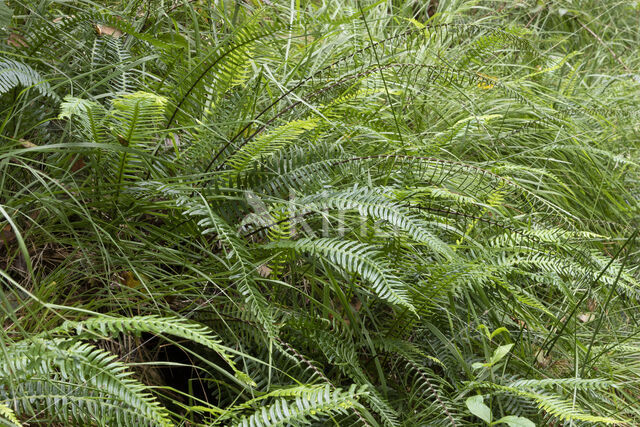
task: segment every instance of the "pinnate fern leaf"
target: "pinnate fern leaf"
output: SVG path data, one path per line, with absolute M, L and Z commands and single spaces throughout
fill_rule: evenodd
M 253 277 L 255 273 L 255 266 L 246 244 L 232 227 L 211 209 L 205 199 L 201 197 L 200 201 L 180 200 L 181 204 L 188 206 L 184 215 L 201 217 L 197 224 L 203 228 L 202 234 L 208 234 L 215 233 L 226 251 L 226 258 L 231 261 L 229 268 L 232 272 L 231 279 L 236 281 L 239 290 L 248 305 L 252 313 L 271 338 L 277 336 L 273 313 L 267 301 L 255 284 Z
M 113 105 L 114 109 L 112 114 L 114 129 L 124 145 L 130 145 L 140 143 L 148 142 L 160 123 L 164 120 L 164 111 L 167 101 L 164 97 L 150 93 L 140 91 L 135 93 L 125 94 L 113 100 Z
M 182 318 L 172 317 L 161 317 L 151 315 L 126 318 L 120 317 L 116 318 L 110 317 L 96 317 L 80 321 L 65 321 L 55 332 L 74 332 L 79 335 L 94 334 L 105 336 L 113 336 L 124 333 L 131 334 L 139 334 L 143 332 L 147 332 L 161 335 L 166 334 L 186 339 L 204 346 L 216 352 L 233 370 L 237 378 L 247 384 L 253 384 L 252 380 L 244 373 L 237 369 L 234 361 L 227 348 L 221 344 L 221 341 L 214 337 L 212 333 L 206 326 L 188 321 Z
M 1 403 L 0 404 L 0 417 L 2 417 L 13 425 L 16 426 L 21 426 L 21 424 L 17 417 L 15 413 L 8 405 Z
M 8 28 L 11 23 L 13 15 L 13 10 L 6 4 L 6 0 L 0 0 L 0 31 L 4 31 Z
M 294 424 L 298 422 L 308 422 L 312 420 L 318 421 L 320 415 L 325 415 L 339 413 L 346 413 L 347 409 L 362 407 L 357 399 L 367 394 L 366 388 L 353 385 L 347 390 L 337 389 L 331 391 L 330 386 L 327 385 L 321 389 L 311 388 L 305 392 L 298 394 L 294 400 L 280 399 L 270 406 L 263 407 L 250 416 L 243 418 L 235 424 L 236 427 L 281 426 Z
M 168 426 L 172 425 L 168 412 L 147 390 L 146 386 L 131 378 L 132 374 L 123 363 L 119 362 L 116 356 L 87 343 L 77 342 L 71 339 L 37 339 L 27 340 L 8 348 L 4 358 L 0 359 L 1 387 L 0 396 L 7 401 L 21 402 L 17 410 L 18 414 L 29 414 L 34 405 L 40 416 L 48 414 L 63 422 L 68 422 L 70 417 L 84 424 L 90 423 L 93 415 L 99 413 L 107 414 L 106 419 L 114 421 L 120 417 L 125 417 L 130 422 Z M 113 404 L 119 409 L 114 411 Z
M 415 308 L 411 303 L 407 294 L 407 285 L 394 275 L 383 260 L 381 254 L 371 246 L 353 241 L 328 238 L 311 239 L 306 237 L 296 241 L 283 241 L 273 242 L 266 246 L 272 248 L 286 248 L 293 249 L 298 252 L 304 252 L 321 255 L 350 273 L 355 273 L 371 284 L 377 296 L 391 304 L 401 306 L 415 313 Z
M 326 208 L 344 210 L 355 209 L 362 215 L 386 221 L 405 232 L 417 242 L 425 244 L 433 251 L 447 258 L 451 258 L 456 255 L 449 246 L 424 227 L 419 220 L 412 216 L 407 208 L 394 201 L 390 196 L 385 196 L 382 189 L 354 188 L 349 190 L 333 192 L 328 194 L 324 193 L 309 197 L 308 200 L 303 199 L 300 203 L 304 206 L 311 202 L 319 210 Z
M 65 119 L 76 120 L 79 122 L 81 130 L 85 137 L 96 143 L 106 142 L 106 127 L 107 111 L 102 105 L 94 101 L 87 100 L 68 95 L 64 97 L 60 107 L 59 119 Z
M 5 58 L 0 60 L 0 95 L 6 93 L 10 90 L 19 86 L 27 88 L 34 87 L 41 95 L 46 96 L 57 97 L 51 88 L 48 82 L 44 80 L 40 74 L 34 69 L 28 65 L 12 59 Z
M 487 387 L 496 391 L 509 393 L 523 397 L 532 400 L 537 404 L 538 408 L 554 417 L 564 421 L 582 421 L 591 423 L 612 424 L 623 424 L 624 421 L 609 417 L 599 416 L 589 414 L 577 407 L 575 403 L 559 396 L 529 388 L 523 387 L 521 383 L 518 387 L 511 385 L 507 386 L 495 384 L 483 384 Z M 545 386 L 550 386 L 548 382 Z
M 289 122 L 266 133 L 259 136 L 243 146 L 231 156 L 228 162 L 233 168 L 239 171 L 245 170 L 249 166 L 255 161 L 272 155 L 279 150 L 294 142 L 299 137 L 306 132 L 316 127 L 319 122 L 319 118 L 310 118 L 312 119 L 297 120 Z

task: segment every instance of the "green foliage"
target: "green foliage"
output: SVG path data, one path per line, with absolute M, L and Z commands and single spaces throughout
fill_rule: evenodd
M 327 257 L 329 261 L 333 262 L 349 273 L 354 273 L 359 275 L 366 281 L 370 283 L 378 297 L 391 303 L 399 305 L 415 311 L 414 307 L 408 302 L 406 287 L 398 278 L 394 276 L 381 259 L 381 255 L 375 252 L 373 248 L 356 242 L 322 238 L 313 240 L 304 238 L 293 242 L 289 241 L 275 242 L 269 245 L 269 248 L 291 248 L 299 252 L 309 252 L 313 255 L 317 254 Z
M 28 65 L 13 59 L 5 58 L 0 59 L 0 95 L 4 94 L 20 86 L 27 89 L 33 87 L 43 96 L 48 95 L 55 96 L 55 93 L 51 91 L 51 87 L 47 81 L 43 80 L 42 76 L 34 69 Z
M 311 420 L 319 420 L 318 416 L 333 412 L 344 413 L 351 408 L 360 406 L 356 398 L 365 394 L 364 389 L 356 390 L 355 384 L 347 391 L 336 390 L 331 391 L 328 385 L 320 389 L 313 389 L 296 395 L 296 400 L 288 403 L 286 399 L 279 399 L 272 405 L 261 409 L 249 417 L 241 420 L 235 425 L 239 427 L 266 425 L 272 426 L 289 425 L 295 422 Z
M 0 137 L 0 423 L 83 425 L 330 425 L 399 426 L 639 424 L 638 349 L 639 246 L 634 234 L 639 216 L 637 100 L 640 96 L 637 14 L 630 2 L 521 1 L 265 2 L 66 2 L 0 2 Z
M 146 332 L 157 334 L 170 334 L 200 344 L 217 352 L 235 371 L 237 377 L 244 381 L 250 381 L 248 376 L 235 368 L 233 361 L 207 328 L 176 318 L 162 318 L 154 316 L 119 318 L 94 317 L 83 321 L 67 321 L 58 328 L 43 333 L 39 336 L 12 343 L 5 349 L 0 365 L 2 373 L 2 399 L 13 406 L 5 411 L 9 420 L 13 410 L 20 416 L 31 416 L 37 419 L 90 424 L 96 421 L 130 425 L 172 425 L 168 411 L 162 407 L 146 386 L 131 378 L 132 372 L 126 364 L 120 362 L 117 356 L 79 339 L 106 339 L 122 333 L 139 334 Z M 62 333 L 75 331 L 76 335 L 71 338 L 53 338 Z

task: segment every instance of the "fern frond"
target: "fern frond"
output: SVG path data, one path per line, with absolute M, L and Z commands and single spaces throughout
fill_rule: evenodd
M 564 399 L 558 396 L 544 393 L 527 389 L 523 389 L 512 386 L 507 386 L 485 383 L 479 386 L 486 387 L 497 391 L 510 393 L 533 400 L 541 410 L 558 419 L 568 421 L 572 420 L 606 424 L 617 424 L 624 423 L 624 421 L 608 417 L 591 415 L 577 407 L 575 403 Z
M 309 203 L 319 211 L 326 208 L 330 209 L 347 210 L 355 209 L 362 215 L 386 221 L 404 231 L 417 242 L 426 244 L 432 251 L 441 255 L 446 258 L 451 258 L 455 256 L 453 250 L 445 243 L 425 228 L 416 218 L 412 216 L 407 208 L 394 201 L 389 196 L 385 196 L 383 191 L 377 189 L 359 188 L 355 187 L 353 190 L 339 191 L 328 193 L 324 192 L 317 195 L 309 196 L 300 201 L 301 205 L 306 207 Z
M 160 123 L 164 121 L 164 110 L 168 99 L 155 94 L 141 91 L 122 95 L 112 101 L 114 107 L 111 113 L 111 119 L 114 133 L 119 143 L 125 147 L 144 148 L 149 145 Z M 116 199 L 118 198 L 123 183 L 127 180 L 131 181 L 140 179 L 142 173 L 146 168 L 151 174 L 151 169 L 144 166 L 144 159 L 139 155 L 124 150 L 120 155 L 119 164 L 116 179 L 117 192 Z
M 22 425 L 18 419 L 15 413 L 8 405 L 1 403 L 0 404 L 0 417 L 2 417 L 14 425 L 19 427 Z
M 91 65 L 97 75 L 102 70 L 108 70 L 109 83 L 106 89 L 115 94 L 123 94 L 133 92 L 136 86 L 133 74 L 128 68 L 131 62 L 131 55 L 121 38 L 109 37 L 99 37 L 94 40 L 94 44 L 91 53 Z
M 148 142 L 160 124 L 164 119 L 164 110 L 167 103 L 167 99 L 158 95 L 146 92 L 139 92 L 124 94 L 112 100 L 114 108 L 112 114 L 114 130 L 121 140 L 121 144 L 128 146 Z
M 383 262 L 380 255 L 373 247 L 353 241 L 324 238 L 313 239 L 305 238 L 296 241 L 286 241 L 272 242 L 265 247 L 270 248 L 293 249 L 299 252 L 307 252 L 313 255 L 319 254 L 325 257 L 348 272 L 359 274 L 363 279 L 371 284 L 375 293 L 379 298 L 388 302 L 393 305 L 403 306 L 415 313 L 415 308 L 410 302 L 407 293 L 407 285 L 400 281 Z
M 292 121 L 263 134 L 244 145 L 233 154 L 227 162 L 235 169 L 239 171 L 243 171 L 255 161 L 272 155 L 277 151 L 283 148 L 294 141 L 302 135 L 318 126 L 321 119 L 317 118 Z
M 297 422 L 303 422 L 311 420 L 320 421 L 319 415 L 328 415 L 334 413 L 346 413 L 348 409 L 361 407 L 358 399 L 368 394 L 366 388 L 353 385 L 346 391 L 339 389 L 332 391 L 328 385 L 321 389 L 311 389 L 297 396 L 294 401 L 289 402 L 285 399 L 280 399 L 270 406 L 261 408 L 252 415 L 244 418 L 235 424 L 236 427 L 271 426 L 281 426 Z
M 216 338 L 208 328 L 202 325 L 188 321 L 182 318 L 170 317 L 161 317 L 151 315 L 126 318 L 100 317 L 91 318 L 81 321 L 66 321 L 52 332 L 73 332 L 81 336 L 100 336 L 107 337 L 125 333 L 132 334 L 139 334 L 143 332 L 147 332 L 161 335 L 167 334 L 186 339 L 192 342 L 200 344 L 216 352 L 233 370 L 238 379 L 247 384 L 252 384 L 252 380 L 244 373 L 237 369 L 228 349 Z
M 261 30 L 256 23 L 252 22 L 209 50 L 181 73 L 180 77 L 172 86 L 169 92 L 172 100 L 171 107 L 172 112 L 168 121 L 170 127 L 176 119 L 185 119 L 190 122 L 195 118 L 200 118 L 207 108 L 211 107 L 223 93 L 235 84 L 244 72 L 250 54 L 256 42 L 277 31 L 277 27 L 267 26 Z
M 10 25 L 13 17 L 13 10 L 6 4 L 6 0 L 0 0 L 0 31 L 5 32 Z
M 204 198 L 200 195 L 200 203 L 181 201 L 180 203 L 189 206 L 184 215 L 201 217 L 197 224 L 203 229 L 202 234 L 215 233 L 227 252 L 227 259 L 235 261 L 228 267 L 232 271 L 231 280 L 237 281 L 238 289 L 245 299 L 250 308 L 252 313 L 271 338 L 276 337 L 277 332 L 272 311 L 267 301 L 256 285 L 253 279 L 256 274 L 256 265 L 252 262 L 252 258 L 244 242 L 230 225 L 214 212 Z
M 546 378 L 548 379 L 536 380 L 531 379 L 523 380 L 517 380 L 506 385 L 515 388 L 531 389 L 540 388 L 549 388 L 558 387 L 570 389 L 589 390 L 600 390 L 615 387 L 615 384 L 610 381 L 599 379 L 573 378 Z
M 0 394 L 11 393 L 2 397 L 4 401 L 14 400 L 23 401 L 25 406 L 17 410 L 19 414 L 29 410 L 25 398 L 35 402 L 40 411 L 52 415 L 64 423 L 70 410 L 74 413 L 73 418 L 87 422 L 92 419 L 93 414 L 104 413 L 106 408 L 116 403 L 124 407 L 121 411 L 113 411 L 109 418 L 115 419 L 124 415 L 139 422 L 168 426 L 172 425 L 168 413 L 147 390 L 146 386 L 131 378 L 131 373 L 126 366 L 118 361 L 116 356 L 89 344 L 60 339 L 46 340 L 35 339 L 21 343 L 9 349 L 8 358 L 0 359 L 0 368 L 6 381 L 20 379 L 16 386 L 4 385 L 4 391 Z M 51 390 L 50 394 L 43 393 L 37 397 L 37 392 L 44 389 Z M 65 390 L 74 398 L 66 399 L 64 395 Z M 91 407 L 100 407 L 104 408 L 92 412 Z M 83 406 L 88 409 L 79 410 Z
M 57 96 L 52 90 L 48 82 L 44 80 L 40 74 L 34 69 L 28 65 L 13 59 L 5 58 L 0 59 L 0 95 L 4 94 L 14 88 L 21 86 L 28 88 L 34 87 L 42 96 L 50 96 L 57 100 Z
M 106 142 L 107 138 L 106 132 L 107 130 L 106 125 L 107 111 L 102 105 L 94 101 L 87 100 L 67 95 L 64 98 L 60 106 L 60 112 L 58 116 L 59 119 L 78 119 L 84 136 L 96 143 Z

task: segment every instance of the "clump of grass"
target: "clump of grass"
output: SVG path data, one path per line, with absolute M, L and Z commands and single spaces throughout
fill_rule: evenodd
M 87 2 L 0 3 L 0 98 L 0 258 L 1 296 L 0 419 L 9 423 L 209 425 L 443 425 L 634 424 L 640 417 L 636 406 L 638 262 L 637 102 L 639 92 L 637 8 L 631 3 L 569 2 L 438 1 L 426 2 L 280 2 L 148 4 L 113 2 L 99 6 Z

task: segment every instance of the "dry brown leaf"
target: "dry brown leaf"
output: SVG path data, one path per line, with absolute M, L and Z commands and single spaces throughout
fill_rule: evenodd
M 10 242 L 16 238 L 16 236 L 12 228 L 12 227 L 8 224 L 4 226 L 0 232 L 0 240 L 1 240 L 5 242 Z
M 591 321 L 595 319 L 595 314 L 593 313 L 585 313 L 577 315 L 577 318 L 584 323 L 590 322 Z
M 20 139 L 19 141 L 21 145 L 25 148 L 33 148 L 38 147 L 38 146 L 30 141 L 24 139 Z
M 511 320 L 512 320 L 522 328 L 524 329 L 528 329 L 527 326 L 526 322 L 523 321 L 517 318 L 510 316 Z
M 266 278 L 272 273 L 272 269 L 267 266 L 266 264 L 263 264 L 258 267 L 257 268 L 258 273 L 261 277 Z
M 587 302 L 587 308 L 589 312 L 595 312 L 598 305 L 598 302 L 594 299 L 590 298 Z
M 117 137 L 118 141 L 121 145 L 126 147 L 129 145 L 129 141 L 124 137 L 118 134 Z
M 85 167 L 85 163 L 82 157 L 78 157 L 74 162 L 71 167 L 72 172 L 76 172 L 84 167 Z
M 122 31 L 116 28 L 115 28 L 101 24 L 94 24 L 94 28 L 98 36 L 110 36 L 115 38 L 119 38 L 123 35 Z
M 13 47 L 18 48 L 28 47 L 28 43 L 27 43 L 25 38 L 20 35 L 16 33 L 10 33 L 7 39 L 7 44 Z

